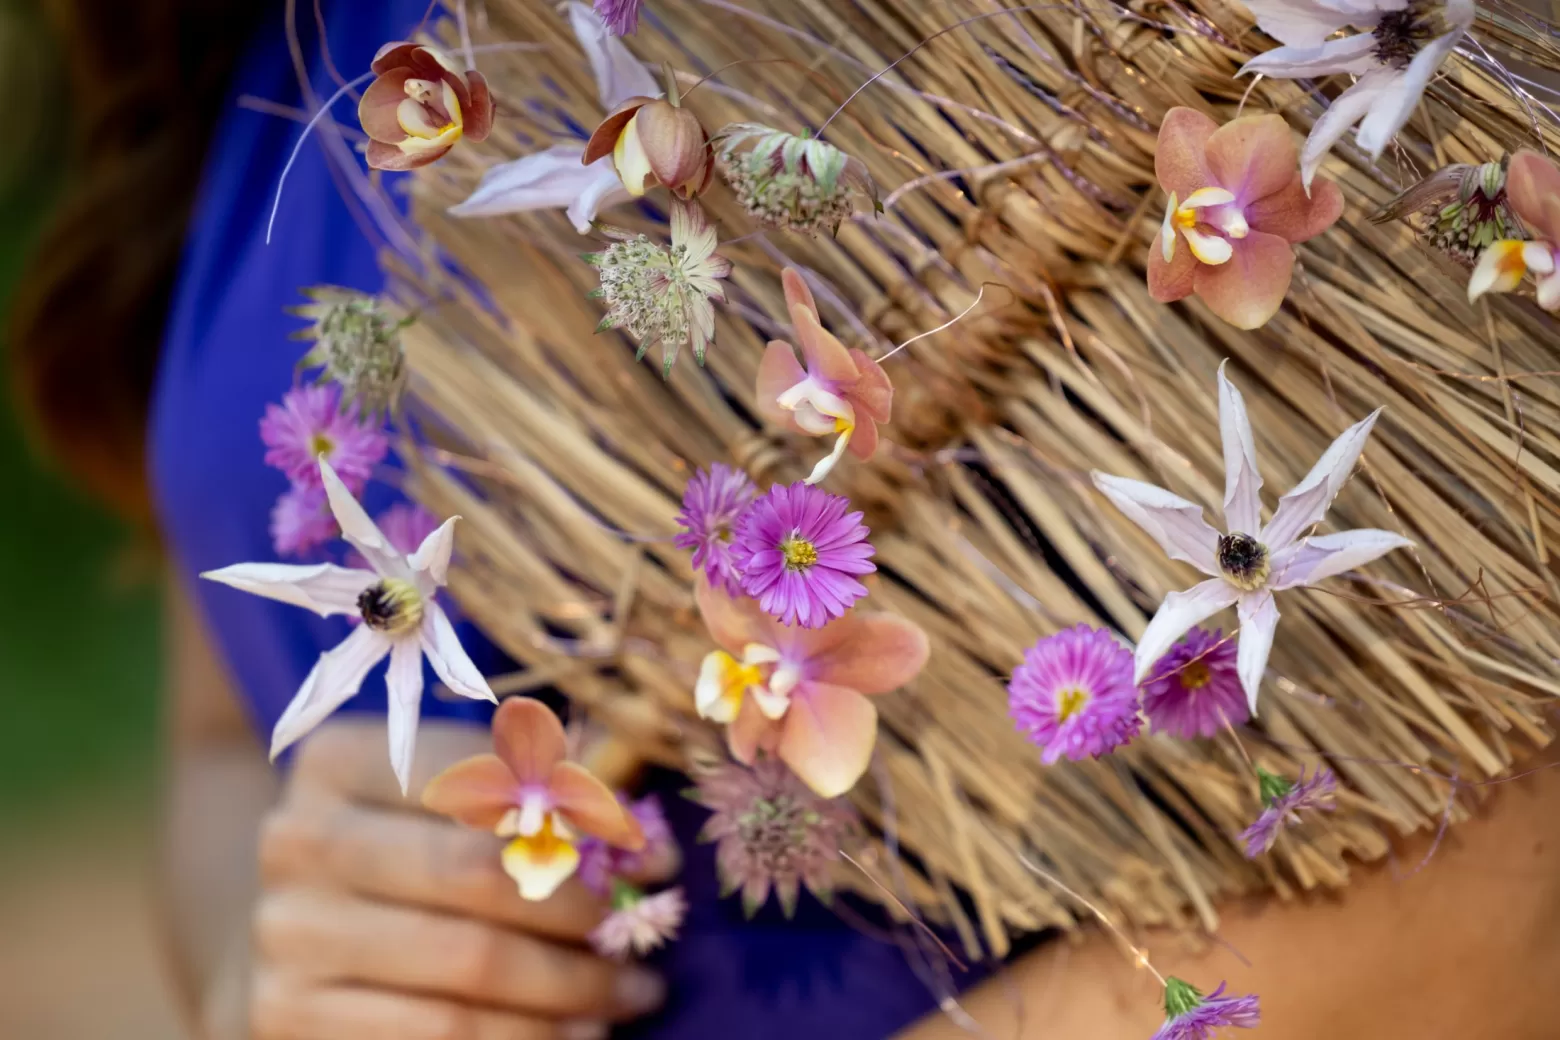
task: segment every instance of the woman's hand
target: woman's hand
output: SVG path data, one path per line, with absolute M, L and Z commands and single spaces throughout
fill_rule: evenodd
M 664 997 L 664 983 L 645 968 L 605 960 L 589 951 L 584 938 L 603 916 L 605 905 L 573 878 L 545 903 L 524 902 L 499 865 L 500 840 L 423 813 L 400 794 L 386 759 L 384 724 L 344 720 L 323 727 L 301 748 L 283 799 L 263 825 L 260 848 L 262 883 L 254 918 L 255 955 L 249 1014 L 254 1040 L 445 1040 L 518 1040 L 605 1037 L 610 1022 L 632 1019 L 655 1009 Z M 419 741 L 413 798 L 433 773 L 458 759 L 487 749 L 486 730 L 425 722 Z

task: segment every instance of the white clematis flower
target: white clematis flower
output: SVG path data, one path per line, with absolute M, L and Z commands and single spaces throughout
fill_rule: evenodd
M 609 156 L 587 166 L 582 163 L 585 141 L 558 145 L 488 169 L 470 197 L 447 211 L 457 217 L 489 217 L 536 210 L 565 208 L 568 217 L 580 233 L 586 233 L 600 211 L 631 199 Z M 632 96 L 660 97 L 662 93 L 645 67 L 610 30 L 592 8 L 576 0 L 566 5 L 571 25 L 587 57 L 596 80 L 602 108 L 609 112 Z
M 339 646 L 322 654 L 273 730 L 270 754 L 272 759 L 315 727 L 358 692 L 368 672 L 388 655 L 388 727 L 391 764 L 405 794 L 413 757 L 423 684 L 422 658 L 425 654 L 440 679 L 455 693 L 475 699 L 497 700 L 461 645 L 450 621 L 433 596 L 445 584 L 453 543 L 454 516 L 432 532 L 409 558 L 394 549 L 323 457 L 319 465 L 329 504 L 345 539 L 370 563 L 371 571 L 333 565 L 238 564 L 200 575 L 250 593 L 310 609 L 322 616 L 359 614 L 363 621 Z
M 1339 436 L 1300 483 L 1282 497 L 1270 522 L 1261 525 L 1260 477 L 1256 465 L 1253 438 L 1242 396 L 1225 376 L 1223 364 L 1219 369 L 1220 422 L 1226 469 L 1225 517 L 1227 533 L 1222 534 L 1204 520 L 1202 507 L 1146 482 L 1093 472 L 1094 485 L 1162 547 L 1171 557 L 1191 564 L 1210 578 L 1183 592 L 1170 592 L 1142 635 L 1135 652 L 1136 681 L 1141 683 L 1159 658 L 1194 625 L 1231 606 L 1236 606 L 1240 624 L 1237 670 L 1253 714 L 1279 616 L 1273 593 L 1316 583 L 1367 563 L 1396 548 L 1413 545 L 1408 539 L 1386 530 L 1362 529 L 1305 538 L 1304 533 L 1321 520 L 1349 476 L 1381 411 L 1377 410 Z
M 1357 122 L 1356 142 L 1375 159 L 1411 117 L 1431 79 L 1473 24 L 1476 12 L 1473 0 L 1246 0 L 1261 29 L 1286 45 L 1249 60 L 1238 74 L 1257 73 L 1275 78 L 1310 79 L 1343 73 L 1359 76 L 1355 84 L 1341 94 L 1316 122 L 1301 153 L 1302 178 L 1308 188 L 1326 153 Z M 1328 38 L 1349 25 L 1368 31 L 1336 39 Z

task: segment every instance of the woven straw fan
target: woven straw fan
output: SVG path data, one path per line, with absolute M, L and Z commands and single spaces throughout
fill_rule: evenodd
M 828 139 L 869 165 L 889 212 L 848 222 L 834 239 L 775 233 L 724 245 L 736 268 L 706 369 L 684 356 L 667 383 L 614 332 L 600 335 L 587 242 L 558 212 L 470 221 L 446 216 L 488 165 L 540 149 L 600 120 L 594 83 L 565 19 L 542 0 L 489 0 L 475 42 L 534 41 L 546 49 L 480 53 L 502 115 L 492 137 L 420 172 L 414 186 L 414 219 L 471 279 L 419 276 L 392 262 L 400 295 L 422 315 L 406 332 L 418 418 L 440 449 L 413 473 L 412 491 L 435 512 L 465 516 L 454 590 L 464 609 L 526 669 L 494 685 L 507 691 L 555 685 L 614 732 L 617 763 L 647 760 L 682 768 L 723 751 L 720 734 L 693 714 L 692 679 L 709 644 L 692 604 L 690 562 L 666 541 L 689 473 L 715 460 L 741 465 L 760 483 L 801 478 L 819 450 L 756 424 L 752 387 L 763 342 L 786 333 L 778 270 L 793 262 L 814 275 L 825 320 L 846 341 L 876 352 L 949 320 L 985 293 L 972 315 L 887 362 L 897 389 L 891 449 L 837 471 L 830 485 L 867 510 L 880 565 L 870 600 L 921 624 L 934 642 L 930 665 L 908 688 L 878 700 L 883 728 L 873 766 L 852 797 L 901 858 L 874 871 L 904 900 L 999 957 L 1015 932 L 1073 924 L 1084 908 L 1023 864 L 1018 853 L 1130 924 L 1215 928 L 1222 898 L 1346 884 L 1350 861 L 1381 858 L 1390 839 L 1464 817 L 1469 783 L 1502 776 L 1551 735 L 1545 708 L 1560 691 L 1560 623 L 1551 553 L 1560 538 L 1560 391 L 1555 326 L 1523 300 L 1467 305 L 1464 274 L 1420 245 L 1407 227 L 1365 219 L 1400 188 L 1445 162 L 1482 162 L 1534 139 L 1536 127 L 1502 81 L 1459 57 L 1449 62 L 1409 129 L 1377 168 L 1345 144 L 1327 165 L 1349 203 L 1333 230 L 1305 245 L 1286 308 L 1259 332 L 1236 332 L 1195 302 L 1167 307 L 1149 299 L 1142 268 L 1163 204 L 1151 170 L 1155 127 L 1175 104 L 1231 118 L 1248 83 L 1232 77 L 1245 58 L 1269 46 L 1238 4 L 1078 1 L 983 18 L 934 39 L 869 87 L 828 126 Z M 1091 487 L 1090 469 L 1143 478 L 1217 510 L 1223 489 L 1214 371 L 1225 358 L 1248 403 L 1268 487 L 1292 486 L 1339 431 L 1381 404 L 1387 409 L 1327 524 L 1397 530 L 1418 544 L 1318 589 L 1289 593 L 1259 716 L 1240 736 L 1193 742 L 1146 736 L 1105 760 L 1045 766 L 1008 720 L 1004 679 L 1035 638 L 1083 621 L 1138 635 L 1165 593 L 1187 586 L 1187 574 Z M 750 119 L 793 131 L 820 125 L 850 91 L 929 35 L 995 4 L 821 0 L 660 0 L 629 46 L 648 64 L 697 77 L 745 58 L 787 59 L 729 67 L 687 99 L 707 128 Z M 1247 756 L 1275 774 L 1330 764 L 1343 780 L 1339 809 L 1288 830 L 1271 857 L 1247 861 L 1234 838 L 1261 808 Z M 1321 108 L 1297 83 L 1260 81 L 1245 110 L 1281 112 L 1303 134 Z M 1553 69 L 1560 53 L 1486 13 L 1477 32 Z M 723 187 L 703 199 L 726 241 L 754 231 Z M 623 207 L 611 222 L 656 232 L 639 210 Z

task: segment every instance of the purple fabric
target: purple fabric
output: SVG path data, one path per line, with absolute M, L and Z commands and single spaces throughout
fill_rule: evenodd
M 266 407 L 289 389 L 303 345 L 287 337 L 303 324 L 282 309 L 300 302 L 299 287 L 322 282 L 375 291 L 382 283 L 373 252 L 334 183 L 318 143 L 306 145 L 287 183 L 271 246 L 263 242 L 270 201 L 283 164 L 299 133 L 298 124 L 230 106 L 213 144 L 172 307 L 155 396 L 150 446 L 156 502 L 180 572 L 195 593 L 259 733 L 267 734 L 318 655 L 346 635 L 346 624 L 195 579 L 197 572 L 237 562 L 275 559 L 267 529 L 270 510 L 288 484 L 283 474 L 265 466 L 257 424 Z M 834 913 L 805 897 L 796 921 L 784 922 L 772 909 L 745 923 L 736 900 L 719 900 L 711 849 L 693 842 L 706 813 L 679 796 L 687 781 L 667 774 L 657 784 L 688 862 L 683 880 L 693 907 L 682 938 L 656 960 L 671 981 L 672 1000 L 663 1014 L 622 1031 L 624 1035 L 651 1038 L 885 1037 L 935 1006 L 930 993 L 909 969 L 899 948 L 847 927 Z M 366 68 L 378 44 L 405 35 L 421 16 L 426 0 L 325 0 L 333 58 L 348 77 Z M 282 7 L 277 3 L 231 91 L 301 106 L 282 33 Z M 373 674 L 347 710 L 384 711 L 383 673 Z M 424 714 L 484 718 L 479 704 L 427 699 Z M 385 485 L 373 484 L 366 505 L 376 515 L 394 500 Z M 504 667 L 496 653 L 473 647 L 478 665 L 491 672 Z M 310 18 L 304 17 L 304 54 L 319 54 Z M 334 86 L 316 69 L 315 92 L 326 97 Z M 350 101 L 338 115 L 351 121 Z

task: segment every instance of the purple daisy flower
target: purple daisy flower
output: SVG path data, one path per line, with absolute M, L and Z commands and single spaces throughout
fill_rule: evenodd
M 733 597 L 741 594 L 740 575 L 734 563 L 732 542 L 735 528 L 756 494 L 756 488 L 743 472 L 716 462 L 707 469 L 696 472 L 686 485 L 677 522 L 684 530 L 675 537 L 674 544 L 679 548 L 692 550 L 692 564 L 697 568 L 703 568 L 706 578 L 712 586 L 720 587 Z
M 597 13 L 615 36 L 622 36 L 634 33 L 637 27 L 642 0 L 593 0 L 593 10 Z
M 646 841 L 640 850 L 632 852 L 617 848 L 597 838 L 585 836 L 578 840 L 577 847 L 580 857 L 576 874 L 586 886 L 600 896 L 610 895 L 616 879 L 635 876 L 650 865 L 673 854 L 673 836 L 659 799 L 653 795 L 631 802 L 619 795 L 620 799 L 639 825 Z
M 268 449 L 264 458 L 265 463 L 283 471 L 296 486 L 320 487 L 321 483 L 318 459 L 323 455 L 352 492 L 359 492 L 388 450 L 388 440 L 381 431 L 361 421 L 356 414 L 340 410 L 340 389 L 332 383 L 295 388 L 284 395 L 281 404 L 269 404 L 260 423 L 260 437 Z
M 1130 741 L 1140 730 L 1137 689 L 1133 682 L 1133 654 L 1109 632 L 1081 624 L 1039 640 L 1025 655 L 1025 662 L 1015 670 L 1008 686 L 1011 716 L 1017 728 L 1042 749 L 1042 762 L 1050 764 L 1063 757 L 1074 760 L 1102 755 Z
M 847 512 L 849 500 L 800 481 L 789 485 L 776 485 L 752 504 L 739 523 L 733 548 L 733 558 L 741 577 L 742 591 L 758 600 L 761 608 L 784 624 L 816 628 L 844 614 L 855 601 L 868 593 L 857 577 L 877 570 L 870 558 L 875 554 L 860 512 Z
M 271 511 L 269 530 L 275 551 L 281 556 L 305 556 L 339 535 L 339 528 L 329 507 L 323 488 L 296 486 L 281 494 Z
M 1242 724 L 1251 716 L 1237 669 L 1237 647 L 1233 639 L 1224 639 L 1221 630 L 1194 628 L 1153 666 L 1151 676 L 1142 684 L 1144 709 L 1154 732 L 1165 732 L 1184 739 L 1214 736 L 1223 726 L 1226 718 L 1232 726 Z
M 1255 994 L 1236 997 L 1223 997 L 1225 986 L 1222 982 L 1211 994 L 1204 996 L 1193 986 L 1173 976 L 1166 980 L 1165 993 L 1166 1020 L 1150 1040 L 1206 1040 L 1217 1030 L 1229 1028 L 1256 1028 L 1260 1023 L 1259 999 Z
M 1332 811 L 1335 807 L 1337 782 L 1336 776 L 1329 768 L 1320 768 L 1308 779 L 1302 771 L 1298 780 L 1292 783 L 1257 766 L 1260 797 L 1267 807 L 1240 836 L 1245 845 L 1245 856 L 1253 859 L 1271 849 L 1279 833 L 1288 822 L 1299 822 L 1297 814 L 1300 810 Z

